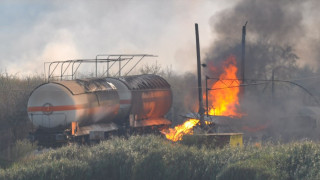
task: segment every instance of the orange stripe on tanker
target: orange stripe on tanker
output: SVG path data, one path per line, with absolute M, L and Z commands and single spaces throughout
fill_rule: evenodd
M 120 100 L 120 104 L 130 104 L 131 102 L 131 100 L 129 99 L 122 99 L 124 100 Z
M 61 111 L 65 111 L 76 110 L 83 109 L 91 107 L 91 105 L 87 104 L 84 104 L 80 105 L 72 105 L 54 106 L 38 106 L 28 107 L 28 112 L 39 112 L 37 111 L 46 112 Z M 120 104 L 130 104 L 131 100 L 120 100 Z
M 83 109 L 89 107 L 86 105 L 65 105 L 63 106 L 40 106 L 28 107 L 28 112 L 35 112 L 40 111 L 44 112 L 61 111 L 75 110 L 79 109 Z

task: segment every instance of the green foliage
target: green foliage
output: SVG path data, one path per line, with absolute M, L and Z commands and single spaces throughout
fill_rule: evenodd
M 35 150 L 37 146 L 34 143 L 34 145 L 30 142 L 27 140 L 17 140 L 15 144 L 11 149 L 11 158 L 9 158 L 13 161 L 16 161 L 22 158 L 26 155 Z
M 31 129 L 31 124 L 28 119 L 27 112 L 27 104 L 28 98 L 32 90 L 43 82 L 43 80 L 40 76 L 36 76 L 28 77 L 21 78 L 15 75 L 11 75 L 5 74 L 0 73 L 0 131 L 1 135 L 0 140 L 0 153 L 6 151 L 10 145 L 14 144 L 17 140 L 25 138 L 27 134 Z
M 195 146 L 199 148 L 203 146 L 210 148 L 216 148 L 218 144 L 215 142 L 217 142 L 216 139 L 212 138 L 211 139 L 206 136 L 189 135 L 185 135 L 182 137 L 182 141 L 180 141 L 180 143 L 186 145 L 191 146 Z M 224 144 L 227 144 L 227 142 L 224 142 Z
M 27 157 L 31 157 L 26 155 L 28 155 L 33 151 L 35 150 L 37 146 L 36 145 L 31 143 L 27 140 L 17 140 L 14 145 L 8 148 L 7 152 L 2 151 L 3 155 L 2 153 L 0 156 L 0 167 L 7 167 L 11 165 L 14 162 L 21 160 L 27 156 Z M 9 155 L 5 156 L 4 154 L 6 153 Z
M 277 145 L 268 144 L 261 147 L 257 147 L 248 145 L 242 148 L 233 148 L 227 147 L 219 149 L 215 149 L 190 147 L 177 143 L 173 143 L 156 136 L 133 136 L 128 139 L 118 138 L 103 142 L 92 147 L 72 145 L 49 151 L 35 156 L 27 161 L 21 161 L 4 170 L 0 170 L 0 179 L 92 179 L 137 179 L 141 180 L 154 179 L 232 179 L 318 179 L 320 176 L 319 170 L 320 166 L 320 145 L 312 142 L 306 142 Z
M 276 171 L 274 162 L 268 161 L 268 159 L 247 159 L 249 160 L 241 161 L 229 165 L 220 172 L 217 177 L 218 180 L 220 179 L 222 180 L 226 179 L 233 180 L 239 179 L 256 180 L 278 179 L 282 179 L 284 178 L 280 176 L 281 173 L 277 174 L 277 169 Z

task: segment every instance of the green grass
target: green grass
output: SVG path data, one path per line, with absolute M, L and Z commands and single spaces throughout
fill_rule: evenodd
M 173 143 L 156 136 L 133 136 L 128 139 L 116 138 L 101 143 L 91 147 L 72 145 L 49 151 L 40 155 L 32 156 L 25 158 L 14 164 L 9 168 L 0 170 L 0 179 L 74 179 L 138 179 L 142 180 L 147 179 L 243 179 L 320 179 L 320 144 L 312 142 L 307 142 L 293 143 L 282 145 L 276 145 L 268 144 L 261 147 L 257 147 L 249 145 L 242 148 L 231 148 L 227 147 L 220 149 L 213 149 L 190 147 L 176 143 Z

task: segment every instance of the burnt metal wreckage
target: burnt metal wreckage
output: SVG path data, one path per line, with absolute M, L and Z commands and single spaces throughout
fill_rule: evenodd
M 164 79 L 158 75 L 148 74 L 127 76 L 134 67 L 145 57 L 155 57 L 152 55 L 142 55 L 98 55 L 96 60 L 79 60 L 57 61 L 49 63 L 48 76 L 48 82 L 41 85 L 34 89 L 29 98 L 28 103 L 28 115 L 36 129 L 30 133 L 30 138 L 43 146 L 57 146 L 73 141 L 83 143 L 103 140 L 113 134 L 124 135 L 135 133 L 159 133 L 162 129 L 168 128 L 172 123 L 164 117 L 169 110 L 172 103 L 172 94 L 170 84 Z M 97 68 L 95 78 L 77 79 L 73 79 L 75 73 L 82 63 L 111 63 L 106 72 L 108 74 L 110 67 L 119 62 L 119 69 L 116 77 L 97 77 Z M 121 76 L 121 72 L 126 65 L 136 57 L 140 58 L 124 76 Z M 71 80 L 63 80 L 63 77 L 70 78 L 70 75 L 65 75 L 66 69 L 72 66 Z M 60 76 L 54 76 L 54 72 L 60 64 Z M 98 59 L 99 56 L 108 56 L 103 59 Z M 78 63 L 77 69 L 73 69 L 73 66 Z M 51 81 L 55 77 L 60 80 Z M 64 64 L 69 64 L 64 69 Z M 50 69 L 53 64 L 55 69 Z M 124 65 L 120 64 L 125 61 Z

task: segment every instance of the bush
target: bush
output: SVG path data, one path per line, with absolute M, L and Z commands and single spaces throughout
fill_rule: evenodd
M 9 154 L 9 156 L 6 156 L 2 155 L 0 161 L 0 167 L 7 167 L 11 165 L 13 163 L 17 161 L 23 160 L 25 157 L 29 157 L 30 158 L 29 154 L 37 148 L 36 144 L 32 144 L 30 141 L 26 140 L 18 140 L 14 145 L 7 150 L 6 151 L 10 151 L 5 153 L 5 151 L 2 152 L 4 154 Z
M 11 158 L 14 162 L 15 161 L 19 160 L 24 157 L 31 152 L 36 149 L 37 146 L 36 145 L 31 143 L 30 141 L 26 140 L 18 140 L 15 144 L 11 150 Z
M 257 180 L 278 179 L 285 179 L 279 175 L 274 168 L 276 166 L 272 165 L 273 162 L 268 163 L 265 159 L 250 159 L 243 161 L 239 162 L 229 165 L 225 168 L 223 170 L 217 177 L 218 180 L 222 180 L 226 179 L 231 180 L 243 179 L 250 180 Z
M 0 141 L 0 152 L 5 151 L 9 148 L 8 147 L 15 143 L 17 140 L 25 138 L 32 129 L 32 123 L 28 120 L 27 109 L 27 104 L 28 98 L 32 90 L 39 85 L 45 81 L 39 76 L 25 77 L 21 78 L 16 75 L 11 75 L 5 74 L 0 72 L 0 134 L 1 132 Z M 6 156 L 5 159 L 9 159 Z
M 91 147 L 72 145 L 49 151 L 34 157 L 26 161 L 23 160 L 4 170 L 0 170 L 0 179 L 113 179 L 166 179 L 170 180 L 179 179 L 267 179 L 319 179 L 320 175 L 320 145 L 313 142 L 308 142 L 294 143 L 282 145 L 275 145 L 269 144 L 259 147 L 249 145 L 242 148 L 233 148 L 227 147 L 214 149 L 210 149 L 206 147 L 190 147 L 177 143 L 173 143 L 156 136 L 151 135 L 149 136 L 133 136 L 128 139 L 118 138 L 114 138 Z

